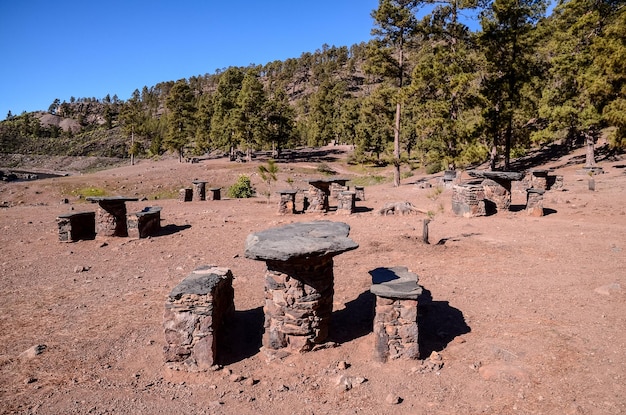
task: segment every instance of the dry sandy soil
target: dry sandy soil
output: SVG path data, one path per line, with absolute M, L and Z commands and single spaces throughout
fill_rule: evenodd
M 579 152 L 545 164 L 564 176 L 564 190 L 551 190 L 544 197 L 548 215 L 536 219 L 524 213 L 525 193 L 520 186 L 513 189 L 513 210 L 487 217 L 461 218 L 451 213 L 451 189 L 436 191 L 441 175 L 408 177 L 398 189 L 388 183 L 366 186 L 366 197 L 354 215 L 277 215 L 277 195 L 267 204 L 264 198 L 183 203 L 162 197 L 197 179 L 207 179 L 210 187 L 231 185 L 240 173 L 254 173 L 258 163 L 229 163 L 224 160 L 206 160 L 196 164 L 179 164 L 176 160 L 148 161 L 94 173 L 27 182 L 0 183 L 0 346 L 0 413 L 43 414 L 605 414 L 626 413 L 626 161 L 615 159 L 601 162 L 606 174 L 596 176 L 596 191 L 588 190 L 588 177 L 575 174 L 583 162 Z M 320 219 L 342 221 L 351 225 L 350 237 L 361 246 L 335 258 L 335 293 L 330 338 L 338 346 L 272 360 L 261 348 L 264 263 L 244 258 L 244 240 L 249 233 L 293 222 Z M 222 370 L 193 373 L 173 370 L 164 363 L 163 309 L 168 292 L 196 267 L 211 263 L 233 270 L 236 314 L 227 331 L 228 346 L 221 351 Z M 373 359 L 372 310 L 369 269 L 402 264 L 418 274 L 427 293 L 420 302 L 419 317 L 421 360 L 378 363 Z M 95 210 L 71 191 L 89 187 L 106 189 L 111 195 L 147 197 L 148 201 L 129 203 L 129 212 L 151 205 L 162 206 L 162 234 L 146 239 L 112 238 L 59 243 L 55 217 L 70 210 Z M 405 201 L 435 214 L 430 226 L 430 245 L 422 242 L 422 215 L 382 216 L 375 214 L 386 202 Z M 283 163 L 274 190 L 287 186 L 288 177 L 296 188 L 305 188 L 305 179 L 317 176 L 316 163 Z M 339 159 L 327 163 L 348 178 L 359 176 Z M 340 376 L 354 381 L 351 390 L 336 384 Z M 431 353 L 441 358 L 444 367 L 431 369 Z M 251 179 L 260 192 L 266 188 L 255 174 Z M 436 187 L 422 190 L 416 182 L 431 182 Z

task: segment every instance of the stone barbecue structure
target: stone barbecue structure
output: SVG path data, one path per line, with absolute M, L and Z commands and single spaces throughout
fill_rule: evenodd
M 205 370 L 216 364 L 219 354 L 218 345 L 221 332 L 226 320 L 234 314 L 234 292 L 232 286 L 233 275 L 229 269 L 208 265 L 197 268 L 170 292 L 166 302 L 163 322 L 166 344 L 164 350 L 166 362 L 177 367 L 191 371 Z
M 262 342 L 265 349 L 270 352 L 282 349 L 293 352 L 302 352 L 311 350 L 314 345 L 322 343 L 327 338 L 332 311 L 334 290 L 333 256 L 355 249 L 359 246 L 348 237 L 350 226 L 341 222 L 315 221 L 289 224 L 281 227 L 250 234 L 246 239 L 245 257 L 252 259 L 265 261 L 267 266 L 265 277 L 265 314 L 264 333 Z
M 418 308 L 418 298 L 422 293 L 422 287 L 418 285 L 418 275 L 411 272 L 405 267 L 398 266 L 390 268 L 378 268 L 369 272 L 372 277 L 372 284 L 370 290 L 376 296 L 375 313 L 373 327 L 375 339 L 375 351 L 374 356 L 377 361 L 383 362 L 396 359 L 419 359 L 418 328 L 417 318 Z

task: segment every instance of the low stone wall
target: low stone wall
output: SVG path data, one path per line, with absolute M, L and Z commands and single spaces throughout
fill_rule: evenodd
M 218 344 L 222 329 L 225 323 L 234 313 L 234 291 L 232 287 L 233 276 L 230 270 L 209 265 L 197 268 L 170 292 L 165 305 L 164 320 L 163 324 L 165 333 L 166 346 L 164 347 L 165 359 L 168 364 L 178 368 L 191 371 L 208 369 L 217 363 L 219 356 Z

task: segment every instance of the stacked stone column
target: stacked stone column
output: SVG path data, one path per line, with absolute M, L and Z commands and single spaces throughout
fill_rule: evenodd
M 232 286 L 233 275 L 229 269 L 212 266 L 204 266 L 195 270 L 171 291 L 165 304 L 164 323 L 165 337 L 167 345 L 164 349 L 166 362 L 191 371 L 208 369 L 216 363 L 219 355 L 218 346 L 218 340 L 225 321 L 234 314 L 234 292 Z
M 464 183 L 466 184 L 453 185 L 452 204 L 452 211 L 458 216 L 469 217 L 482 216 L 486 215 L 484 187 L 480 184 L 472 183 Z
M 422 287 L 417 284 L 418 280 L 417 274 L 412 273 L 405 267 L 393 267 L 391 268 L 380 268 L 370 271 L 372 278 L 371 292 L 376 295 L 375 314 L 373 326 L 375 341 L 375 347 L 374 356 L 377 361 L 383 362 L 396 359 L 419 359 L 418 328 L 418 298 L 422 291 Z
M 343 252 L 358 248 L 357 244 L 348 237 L 350 226 L 342 222 L 321 221 L 295 223 L 251 234 L 247 237 L 245 254 L 247 258 L 265 261 L 267 266 L 265 277 L 265 319 L 263 341 L 264 348 L 270 352 L 282 349 L 292 352 L 304 352 L 323 342 L 327 337 L 332 312 L 334 288 L 333 257 Z
M 321 257 L 314 261 L 302 260 L 286 262 L 280 261 L 267 261 L 267 268 L 265 276 L 265 304 L 264 308 L 265 318 L 263 345 L 270 349 L 277 349 L 286 348 L 296 352 L 308 351 L 316 344 L 322 343 L 327 337 L 332 311 L 334 290 L 333 257 Z
M 354 213 L 355 207 L 356 193 L 349 191 L 345 191 L 338 194 L 338 198 L 337 213 L 340 214 L 346 214 L 348 215 Z
M 206 200 L 206 182 L 202 181 L 194 181 L 193 184 L 193 200 L 199 201 L 203 201 Z

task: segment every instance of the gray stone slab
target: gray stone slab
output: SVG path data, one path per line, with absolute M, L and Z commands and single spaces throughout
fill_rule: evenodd
M 490 179 L 495 180 L 499 180 L 518 181 L 523 179 L 525 175 L 523 172 L 515 172 L 493 171 L 471 170 L 466 173 L 472 177 Z
M 205 295 L 213 291 L 220 281 L 226 277 L 228 270 L 224 268 L 220 268 L 208 265 L 210 266 L 202 266 L 195 270 L 176 286 L 172 290 L 169 295 L 170 298 L 177 299 L 186 294 Z
M 248 235 L 245 245 L 245 256 L 250 259 L 261 260 L 287 261 L 298 258 L 304 258 L 328 256 L 334 256 L 344 252 L 358 248 L 358 244 L 348 237 L 350 229 L 349 225 L 341 222 L 324 221 L 307 222 L 295 223 L 276 228 L 269 229 Z
M 418 283 L 418 275 L 408 271 L 408 267 L 399 266 L 388 268 L 379 268 L 369 271 L 372 278 L 372 284 L 370 290 L 373 294 L 382 297 L 396 299 L 407 299 L 416 300 L 422 293 L 422 288 Z

